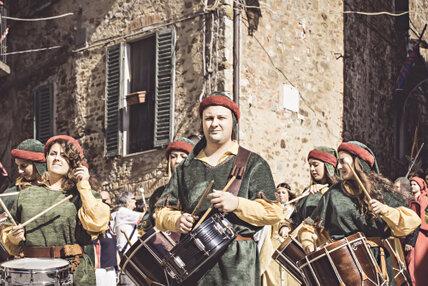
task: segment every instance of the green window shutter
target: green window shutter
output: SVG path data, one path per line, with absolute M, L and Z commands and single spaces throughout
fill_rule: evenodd
M 51 83 L 38 87 L 34 92 L 34 126 L 35 138 L 43 143 L 45 143 L 49 138 L 53 136 L 53 87 L 52 83 Z
M 121 154 L 121 128 L 120 104 L 122 89 L 123 69 L 122 69 L 124 53 L 125 43 L 121 43 L 107 48 L 106 71 L 105 108 L 105 153 L 107 157 L 113 157 Z
M 154 147 L 159 147 L 168 145 L 173 138 L 174 128 L 174 102 L 175 66 L 175 29 L 167 29 L 156 32 L 156 64 L 155 87 L 155 98 L 154 131 Z

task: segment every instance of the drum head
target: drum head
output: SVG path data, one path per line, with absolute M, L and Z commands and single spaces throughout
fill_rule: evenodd
M 1 263 L 2 268 L 16 269 L 33 270 L 40 270 L 55 269 L 64 267 L 70 264 L 67 260 L 56 258 L 24 258 L 8 261 Z

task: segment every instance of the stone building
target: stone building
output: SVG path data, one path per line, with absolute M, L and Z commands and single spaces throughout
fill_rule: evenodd
M 309 184 L 309 171 L 306 160 L 307 153 L 316 145 L 337 146 L 343 139 L 355 139 L 366 143 L 376 152 L 382 170 L 386 175 L 397 176 L 406 167 L 400 162 L 409 151 L 409 138 L 399 141 L 396 128 L 398 115 L 393 93 L 395 80 L 406 57 L 408 17 L 360 15 L 353 12 L 404 11 L 421 1 L 376 1 L 302 0 L 243 1 L 231 0 L 189 1 L 154 0 L 150 1 L 108 0 L 102 2 L 69 0 L 31 1 L 5 1 L 10 15 L 19 18 L 43 18 L 58 16 L 54 19 L 31 22 L 9 20 L 10 30 L 7 39 L 7 63 L 11 70 L 10 75 L 0 78 L 0 130 L 0 159 L 10 171 L 14 168 L 8 151 L 25 138 L 34 137 L 44 140 L 53 134 L 67 134 L 77 138 L 82 145 L 92 173 L 103 183 L 104 188 L 118 193 L 124 186 L 136 190 L 143 187 L 146 196 L 166 181 L 164 147 L 174 138 L 199 133 L 197 108 L 201 97 L 215 90 L 226 90 L 240 106 L 242 114 L 239 130 L 239 143 L 260 154 L 269 162 L 276 182 L 287 181 L 300 191 Z M 410 15 L 421 27 L 425 16 L 415 8 Z M 15 54 L 14 52 L 40 49 L 46 50 Z M 408 124 L 404 129 L 409 133 L 413 127 Z

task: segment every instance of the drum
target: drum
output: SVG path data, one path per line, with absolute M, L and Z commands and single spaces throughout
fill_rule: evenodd
M 209 266 L 217 261 L 215 259 L 222 255 L 230 243 L 234 240 L 236 236 L 231 223 L 226 219 L 224 214 L 220 214 L 216 213 L 203 222 L 200 226 L 186 235 L 171 251 L 166 261 L 166 268 L 169 275 L 179 283 L 199 277 L 209 270 Z
M 293 236 L 288 236 L 285 240 L 277 249 L 271 257 L 277 262 L 292 276 L 302 284 L 304 283 L 303 275 L 298 266 L 297 262 L 301 260 L 305 257 L 305 253 L 301 245 Z
M 73 285 L 73 277 L 70 264 L 67 260 L 54 258 L 23 258 L 4 262 L 0 265 L 1 285 L 40 285 L 63 286 Z
M 398 254 L 394 249 L 391 244 L 391 242 L 394 243 L 393 239 L 384 239 L 386 240 L 382 240 L 382 245 L 385 249 L 390 254 L 393 273 L 394 277 L 395 285 L 412 285 L 410 276 L 408 272 L 406 267 L 405 262 L 401 261 L 399 256 Z
M 164 259 L 169 253 L 179 240 L 181 234 L 168 232 L 161 232 L 155 228 L 151 228 L 142 236 L 132 246 L 124 255 L 120 262 L 120 267 L 136 285 L 167 285 L 168 278 L 164 270 Z
M 298 262 L 299 267 L 304 275 L 306 285 L 387 285 L 383 278 L 379 267 L 376 262 L 367 242 L 366 237 L 360 232 L 355 234 L 326 245 L 321 249 L 309 254 L 303 259 Z

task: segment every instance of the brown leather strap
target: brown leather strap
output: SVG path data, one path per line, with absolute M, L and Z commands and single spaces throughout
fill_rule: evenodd
M 386 261 L 385 252 L 383 245 L 383 239 L 379 237 L 368 237 L 367 240 L 368 244 L 372 247 L 379 247 L 380 255 L 381 267 L 382 277 L 383 277 L 385 281 L 389 282 L 389 277 L 388 277 Z
M 83 248 L 78 244 L 74 244 L 72 245 L 57 246 L 45 247 L 24 247 L 24 257 L 41 258 L 62 258 L 81 255 L 83 254 Z
M 230 174 L 229 177 L 235 176 L 236 178 L 235 180 L 229 188 L 228 191 L 234 195 L 237 196 L 240 188 L 245 171 L 250 155 L 250 151 L 240 146 L 238 150 L 238 153 L 235 159 L 235 161 Z
M 253 240 L 253 236 L 252 235 L 250 236 L 243 236 L 239 234 L 236 234 L 235 242 L 236 241 L 244 241 Z

